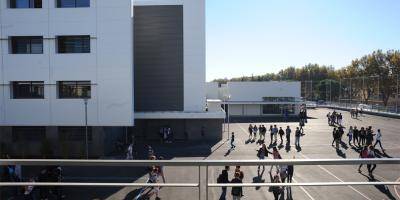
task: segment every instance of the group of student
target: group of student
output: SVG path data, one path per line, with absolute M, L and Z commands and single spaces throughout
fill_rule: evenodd
M 356 118 L 357 119 L 359 115 L 361 116 L 363 112 L 362 107 L 361 109 L 355 108 L 354 108 L 350 110 L 351 118 Z
M 294 165 L 271 165 L 269 172 L 270 179 L 272 183 L 292 183 L 293 176 L 294 170 Z M 244 173 L 240 170 L 240 166 L 236 166 L 233 180 L 229 180 L 228 170 L 229 172 L 229 166 L 225 166 L 221 173 L 217 179 L 217 183 L 243 183 Z M 273 159 L 282 159 L 281 155 L 276 147 L 273 147 L 272 153 L 268 150 L 265 144 L 262 144 L 260 148 L 257 151 L 257 157 L 261 160 L 265 159 L 270 153 Z M 276 200 L 277 200 L 283 197 L 284 199 L 284 191 L 285 187 L 281 186 L 272 186 L 269 188 L 269 192 L 273 193 Z M 236 200 L 240 199 L 244 196 L 242 187 L 232 187 L 231 194 L 233 199 Z M 265 165 L 258 165 L 258 175 L 260 179 L 265 171 Z M 225 200 L 227 192 L 227 187 L 222 187 L 222 191 L 219 200 Z M 274 167 L 277 169 L 273 172 Z
M 360 148 L 366 146 L 374 145 L 372 146 L 374 147 L 374 149 L 377 144 L 379 144 L 382 151 L 386 151 L 383 149 L 381 141 L 382 141 L 382 134 L 380 129 L 378 129 L 376 135 L 373 130 L 371 126 L 367 127 L 368 128 L 361 127 L 360 130 L 355 126 L 350 126 L 348 133 L 348 144 L 356 146 Z M 375 144 L 373 145 L 374 139 L 375 136 Z
M 292 131 L 290 127 L 288 125 L 284 131 L 280 126 L 278 130 L 277 125 L 271 125 L 268 130 L 270 134 L 270 146 L 276 146 L 278 142 L 278 134 L 280 139 L 280 144 L 283 144 L 283 137 L 286 136 L 286 144 L 290 146 L 290 140 Z M 253 142 L 257 140 L 257 143 L 261 144 L 265 144 L 265 137 L 267 130 L 267 128 L 263 125 L 258 125 L 260 126 L 249 124 L 248 130 L 249 134 L 248 141 L 253 141 Z M 303 133 L 299 127 L 296 127 L 295 134 L 295 144 L 296 148 L 300 148 L 300 137 L 305 134 Z M 258 141 L 257 138 L 257 133 L 260 135 Z
M 152 166 L 147 167 L 148 173 L 148 178 L 146 182 L 147 183 L 158 183 L 160 176 L 165 184 L 166 180 L 164 174 L 163 166 L 156 166 L 154 165 Z M 155 198 L 156 200 L 160 200 L 161 199 L 159 196 L 160 187 L 159 187 L 147 186 L 149 187 L 144 187 L 139 190 L 139 192 L 135 198 L 135 200 L 150 199 L 153 195 L 157 196 Z M 153 148 L 149 145 L 147 145 L 146 144 L 148 153 L 147 154 L 149 160 L 162 160 L 165 159 L 161 156 L 157 157 L 154 152 Z
M 336 124 L 340 126 L 342 125 L 342 122 L 343 118 L 342 113 L 339 113 L 334 110 L 331 114 L 330 111 L 327 115 L 328 123 L 330 126 L 334 126 Z
M 240 170 L 240 166 L 236 166 L 235 170 L 234 171 L 234 176 L 232 180 L 229 180 L 229 176 L 228 172 L 230 169 L 230 167 L 229 166 L 225 166 L 221 173 L 218 177 L 217 179 L 217 183 L 221 184 L 228 183 L 240 184 L 243 183 L 244 175 L 243 171 Z M 242 198 L 244 196 L 242 187 L 232 187 L 231 192 L 231 193 L 233 200 L 238 200 Z M 226 199 L 227 191 L 227 187 L 222 187 L 222 192 L 219 199 L 221 200 L 225 200 Z
M 49 166 L 42 169 L 41 170 L 38 175 L 31 176 L 30 178 L 26 179 L 22 176 L 22 170 L 20 165 L 7 165 L 2 168 L 1 179 L 5 182 L 20 182 L 24 181 L 35 182 L 61 182 L 63 178 L 62 173 L 62 168 L 59 166 Z M 2 191 L 6 194 L 0 194 L 1 195 L 6 195 L 6 198 L 13 197 L 23 197 L 22 199 L 26 200 L 49 199 L 55 199 L 60 200 L 66 197 L 63 193 L 61 187 L 54 187 L 40 186 L 36 187 L 32 185 L 28 185 L 23 187 L 11 187 L 5 188 L 8 190 Z M 4 156 L 7 159 L 11 159 L 8 154 Z M 0 200 L 2 197 L 0 195 Z

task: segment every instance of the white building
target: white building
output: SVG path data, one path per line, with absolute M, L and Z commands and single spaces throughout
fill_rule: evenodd
M 126 139 L 126 134 L 131 134 L 132 130 L 128 128 L 138 124 L 137 134 L 148 140 L 154 137 L 145 137 L 153 133 L 139 128 L 156 129 L 154 124 L 161 123 L 169 126 L 184 127 L 176 132 L 177 137 L 188 131 L 186 139 L 199 138 L 192 131 L 185 128 L 183 121 L 200 126 L 204 123 L 212 123 L 215 129 L 223 118 L 223 111 L 205 112 L 206 99 L 205 80 L 205 0 L 111 0 L 1 0 L 0 5 L 0 119 L 1 145 L 9 151 L 15 150 L 16 145 L 28 141 L 32 145 L 27 146 L 22 155 L 27 155 L 35 150 L 47 140 L 53 143 L 54 154 L 61 155 L 64 150 L 56 148 L 56 141 L 64 142 L 73 155 L 81 154 L 86 122 L 84 99 L 87 99 L 87 123 L 90 128 L 90 152 L 101 155 L 109 151 L 117 140 Z M 221 136 L 214 135 L 209 137 L 215 139 Z
M 229 115 L 233 117 L 257 117 L 280 116 L 284 116 L 287 112 L 287 116 L 297 116 L 300 111 L 300 105 L 302 104 L 301 97 L 301 82 L 270 81 L 268 82 L 229 82 L 220 87 L 215 83 L 207 83 L 207 96 L 214 97 L 217 95 L 227 106 Z

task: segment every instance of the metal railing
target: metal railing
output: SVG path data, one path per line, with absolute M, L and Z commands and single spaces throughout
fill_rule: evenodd
M 202 187 L 205 188 L 205 199 L 208 199 L 208 187 L 258 187 L 281 186 L 344 186 L 357 185 L 361 186 L 374 185 L 400 185 L 400 182 L 322 182 L 300 183 L 256 183 L 228 184 L 209 183 L 209 167 L 214 166 L 247 166 L 270 165 L 348 165 L 371 164 L 400 164 L 400 158 L 383 158 L 381 159 L 302 159 L 262 160 L 51 160 L 37 159 L 33 160 L 27 159 L 10 159 L 0 160 L 0 166 L 12 165 L 31 166 L 84 166 L 121 167 L 133 167 L 156 166 L 191 166 L 198 167 L 198 183 L 99 183 L 77 182 L 0 182 L 0 187 L 30 186 L 45 186 L 90 187 L 173 187 L 198 188 L 199 192 L 199 199 L 201 199 Z M 205 185 L 202 184 L 201 167 L 205 167 L 206 171 L 205 178 Z

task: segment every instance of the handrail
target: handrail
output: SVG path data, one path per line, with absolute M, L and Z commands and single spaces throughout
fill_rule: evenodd
M 26 186 L 71 186 L 78 187 L 76 186 L 83 187 L 199 187 L 199 183 L 93 183 L 85 182 L 81 183 L 77 182 L 0 182 L 0 187 Z
M 208 184 L 208 187 L 260 187 L 279 186 L 344 186 L 355 185 L 353 186 L 361 185 L 365 186 L 366 185 L 400 185 L 400 182 L 312 182 L 310 183 L 252 183 L 232 184 L 220 184 L 212 183 Z
M 300 183 L 253 183 L 231 184 L 225 184 L 209 183 L 209 172 L 208 170 L 210 166 L 233 166 L 237 165 L 244 166 L 271 165 L 348 165 L 371 164 L 400 164 L 400 158 L 375 158 L 373 159 L 282 159 L 276 160 L 272 159 L 262 160 L 75 160 L 68 160 L 56 159 L 52 160 L 40 159 L 0 159 L 0 166 L 9 165 L 38 166 L 54 165 L 57 166 L 103 166 L 107 167 L 111 166 L 130 167 L 157 166 L 191 166 L 198 167 L 198 183 L 93 183 L 81 182 L 82 183 L 71 182 L 0 182 L 0 187 L 25 186 L 67 186 L 90 187 L 197 187 L 199 191 L 198 194 L 198 200 L 202 199 L 202 187 L 205 187 L 205 199 L 208 200 L 208 187 L 258 187 L 281 186 L 343 186 L 358 185 L 362 186 L 371 185 L 400 185 L 400 182 L 322 182 Z M 201 167 L 205 167 L 205 185 L 201 180 Z
M 237 165 L 244 166 L 267 165 L 346 165 L 369 164 L 400 164 L 400 158 L 376 158 L 372 159 L 282 159 L 276 160 L 272 159 L 260 160 L 78 160 L 48 159 L 0 159 L 0 166 L 9 165 L 39 166 L 46 165 L 75 166 L 103 166 L 107 167 L 112 166 L 129 166 L 133 167 L 158 165 L 165 166 L 233 166 Z

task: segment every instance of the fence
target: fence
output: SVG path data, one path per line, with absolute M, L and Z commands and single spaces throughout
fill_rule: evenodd
M 233 187 L 237 186 L 248 187 L 290 186 L 340 186 L 359 185 L 363 186 L 372 185 L 400 185 L 400 182 L 323 182 L 301 183 L 254 183 L 232 184 L 225 184 L 209 183 L 209 167 L 214 166 L 247 166 L 270 165 L 348 165 L 371 164 L 400 164 L 400 158 L 386 158 L 382 159 L 302 159 L 262 160 L 161 160 L 74 160 L 28 160 L 12 159 L 0 160 L 0 166 L 12 165 L 31 166 L 92 166 L 115 167 L 132 167 L 155 166 L 191 166 L 198 167 L 198 183 L 159 183 L 155 184 L 143 183 L 99 183 L 77 182 L 0 182 L 0 187 L 29 186 L 40 186 L 95 187 L 147 187 L 151 186 L 160 187 L 175 187 L 198 188 L 199 192 L 197 197 L 201 200 L 202 188 L 205 188 L 205 199 L 208 199 L 208 191 L 209 187 Z M 202 184 L 201 168 L 206 168 L 205 181 L 205 185 Z

